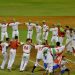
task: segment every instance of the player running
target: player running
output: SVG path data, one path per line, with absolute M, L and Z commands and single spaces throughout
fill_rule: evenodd
M 20 42 L 18 40 L 18 36 L 14 36 L 16 37 L 12 40 L 11 39 L 9 46 L 10 44 L 10 54 L 8 64 L 7 68 L 10 72 L 11 71 L 13 63 L 14 63 L 16 55 L 16 51 L 18 47 L 20 44 Z
M 23 45 L 23 52 L 22 59 L 20 67 L 20 72 L 23 72 L 25 70 L 29 60 L 30 56 L 30 52 L 32 47 L 31 42 L 32 44 L 32 40 L 31 39 L 27 39 L 26 42 L 27 43 Z
M 38 64 L 42 59 L 43 61 L 43 55 L 42 48 L 45 46 L 43 45 L 35 45 L 35 48 L 37 51 L 36 61 L 34 66 L 32 70 L 32 74 L 33 73 L 35 69 L 38 65 Z
M 8 55 L 7 50 L 9 46 L 9 38 L 6 38 L 6 42 L 5 42 L 1 44 L 2 48 L 3 61 L 0 67 L 3 71 L 4 70 L 6 63 L 8 59 Z
M 3 20 L 1 24 L 0 22 L 1 32 L 1 41 L 5 40 L 4 39 L 4 37 L 8 38 L 7 28 L 8 24 L 9 23 L 6 23 L 5 19 L 4 22 Z
M 14 37 L 17 36 L 19 37 L 19 34 L 18 25 L 22 23 L 18 22 L 14 19 L 13 19 L 11 23 L 8 25 L 11 26 L 13 31 L 12 32 L 12 38 L 16 38 Z

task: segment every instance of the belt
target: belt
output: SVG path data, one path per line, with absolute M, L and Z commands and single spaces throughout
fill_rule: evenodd
M 23 53 L 29 54 L 31 53 L 27 53 L 25 52 Z
M 13 31 L 17 31 L 19 30 L 15 30 Z
M 7 31 L 2 32 L 5 33 Z
M 52 36 L 56 36 L 58 35 L 54 35 Z
M 33 30 L 29 30 L 27 31 L 31 31 Z

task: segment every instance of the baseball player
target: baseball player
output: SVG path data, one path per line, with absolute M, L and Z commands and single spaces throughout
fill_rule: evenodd
M 35 25 L 37 36 L 36 34 L 36 38 L 37 44 L 42 44 L 42 42 L 40 38 L 41 36 L 41 31 L 42 27 L 37 23 Z
M 49 42 L 47 41 L 48 37 L 49 29 L 48 24 L 47 26 L 45 21 L 41 22 L 43 23 L 43 41 Z
M 28 63 L 30 56 L 30 52 L 32 47 L 31 44 L 32 43 L 31 39 L 27 39 L 26 42 L 27 43 L 23 45 L 23 52 L 22 59 L 20 67 L 20 72 L 23 72 L 25 69 Z
M 26 24 L 28 29 L 27 38 L 28 38 L 32 39 L 33 31 L 33 27 L 34 29 L 35 24 L 31 22 L 31 20 L 28 21 L 30 22 L 25 23 L 25 26 Z
M 54 74 L 54 70 L 58 68 L 61 62 L 63 53 L 65 52 L 65 48 L 66 48 L 68 44 L 70 44 L 72 40 L 70 41 L 64 46 L 60 46 L 60 42 L 58 42 L 56 43 L 56 47 L 52 48 L 50 48 L 50 51 L 49 51 L 52 56 L 53 60 L 53 72 Z M 48 68 L 47 60 L 47 56 L 45 60 L 47 61 L 45 63 L 47 64 L 46 68 L 47 66 Z M 50 60 L 49 60 L 50 62 L 52 61 Z M 46 52 L 45 51 L 45 53 L 46 53 Z M 54 63 L 55 63 L 55 64 L 54 65 Z
M 55 26 L 53 23 L 52 28 L 50 28 L 51 33 L 52 31 L 52 36 L 51 41 L 52 43 L 57 42 L 58 42 L 58 27 L 57 29 L 56 24 Z
M 75 56 L 75 28 L 72 33 L 72 39 L 73 37 L 72 44 L 72 48 L 74 56 Z
M 10 54 L 8 64 L 7 68 L 10 72 L 12 68 L 12 66 L 13 64 L 15 59 L 16 53 L 16 51 L 18 47 L 20 44 L 20 42 L 18 40 L 18 36 L 17 37 L 16 35 L 14 39 L 10 41 Z
M 22 23 L 18 22 L 14 19 L 13 19 L 11 23 L 10 22 L 9 26 L 12 26 L 12 30 L 13 30 L 12 34 L 12 38 L 16 38 L 14 37 L 17 36 L 19 37 L 18 25 Z
M 65 34 L 65 31 L 63 27 L 62 26 L 58 26 L 58 35 L 60 44 L 62 47 L 63 43 Z
M 6 42 L 5 42 L 1 44 L 2 48 L 3 61 L 0 67 L 1 67 L 2 71 L 4 69 L 7 61 L 8 57 L 7 49 L 9 45 L 9 38 L 6 38 Z
M 69 26 L 65 26 L 65 33 L 66 39 L 66 43 L 72 39 L 71 34 L 71 32 Z M 71 43 L 67 46 L 67 50 L 68 52 L 72 52 L 72 43 Z
M 4 37 L 8 38 L 7 28 L 8 24 L 8 22 L 7 24 L 4 20 L 1 24 L 0 22 L 1 32 L 1 41 L 5 40 L 4 39 Z
M 47 73 L 45 74 L 53 75 L 53 58 L 50 52 L 50 47 L 47 45 L 45 45 L 42 50 L 43 50 L 43 61 L 45 62 L 46 61 L 47 66 L 46 71 L 47 69 Z
M 35 49 L 37 49 L 37 53 L 36 60 L 35 64 L 32 70 L 32 74 L 33 73 L 35 69 L 38 65 L 38 62 L 39 64 L 40 60 L 43 60 L 43 55 L 42 48 L 45 46 L 43 45 L 35 45 Z

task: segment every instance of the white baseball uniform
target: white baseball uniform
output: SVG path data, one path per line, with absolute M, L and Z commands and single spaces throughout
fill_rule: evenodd
M 56 27 L 54 28 L 50 28 L 50 30 L 52 33 L 51 43 L 52 42 L 58 42 L 58 28 Z
M 7 51 L 8 43 L 4 42 L 6 43 L 2 43 L 2 51 L 3 57 L 3 61 L 1 65 L 1 69 L 4 69 L 7 61 L 8 57 Z
M 43 53 L 42 49 L 44 45 L 35 45 L 35 49 L 37 49 L 37 53 L 35 66 L 38 66 L 38 61 L 36 60 L 43 60 Z
M 48 30 L 49 28 L 46 24 L 44 25 L 43 26 L 43 40 L 47 40 L 48 36 L 48 32 L 49 34 Z
M 72 42 L 72 46 L 75 50 L 75 32 L 72 32 L 72 40 L 73 38 Z
M 32 39 L 33 31 L 33 27 L 36 25 L 33 23 L 24 23 L 26 24 L 28 29 L 27 38 L 28 38 Z
M 67 43 L 72 39 L 71 35 L 70 30 L 66 30 L 66 35 L 65 33 L 66 37 L 66 43 Z M 67 51 L 73 52 L 72 51 L 72 43 L 70 43 L 67 47 Z
M 19 22 L 13 22 L 15 23 L 10 23 L 9 26 L 12 26 L 12 30 L 13 30 L 12 34 L 12 38 L 16 37 L 14 36 L 19 36 L 18 25 L 21 23 Z
M 1 41 L 5 40 L 4 39 L 4 37 L 8 38 L 7 27 L 8 24 L 7 23 L 5 24 L 0 24 L 1 30 Z
M 31 47 L 31 45 L 29 45 L 25 44 L 24 46 L 23 44 L 23 52 L 22 59 L 20 67 L 20 71 L 24 71 L 28 63 L 30 55 Z
M 50 48 L 46 47 L 43 47 L 42 51 L 43 49 L 43 61 L 47 63 L 47 69 L 49 72 L 50 73 L 54 72 L 53 71 L 53 58 L 50 52 Z M 46 58 L 45 59 L 45 57 L 46 57 Z
M 41 31 L 42 27 L 39 25 L 34 27 L 36 27 L 36 34 L 37 32 L 36 39 L 38 44 L 41 44 L 42 42 L 40 39 L 41 35 Z

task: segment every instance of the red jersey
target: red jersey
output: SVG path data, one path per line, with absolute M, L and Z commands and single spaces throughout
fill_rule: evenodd
M 61 32 L 60 29 L 60 27 L 58 27 L 58 36 L 60 37 L 64 37 L 65 36 L 65 32 Z
M 14 49 L 17 49 L 20 43 L 19 41 L 15 40 L 10 42 L 10 47 Z

